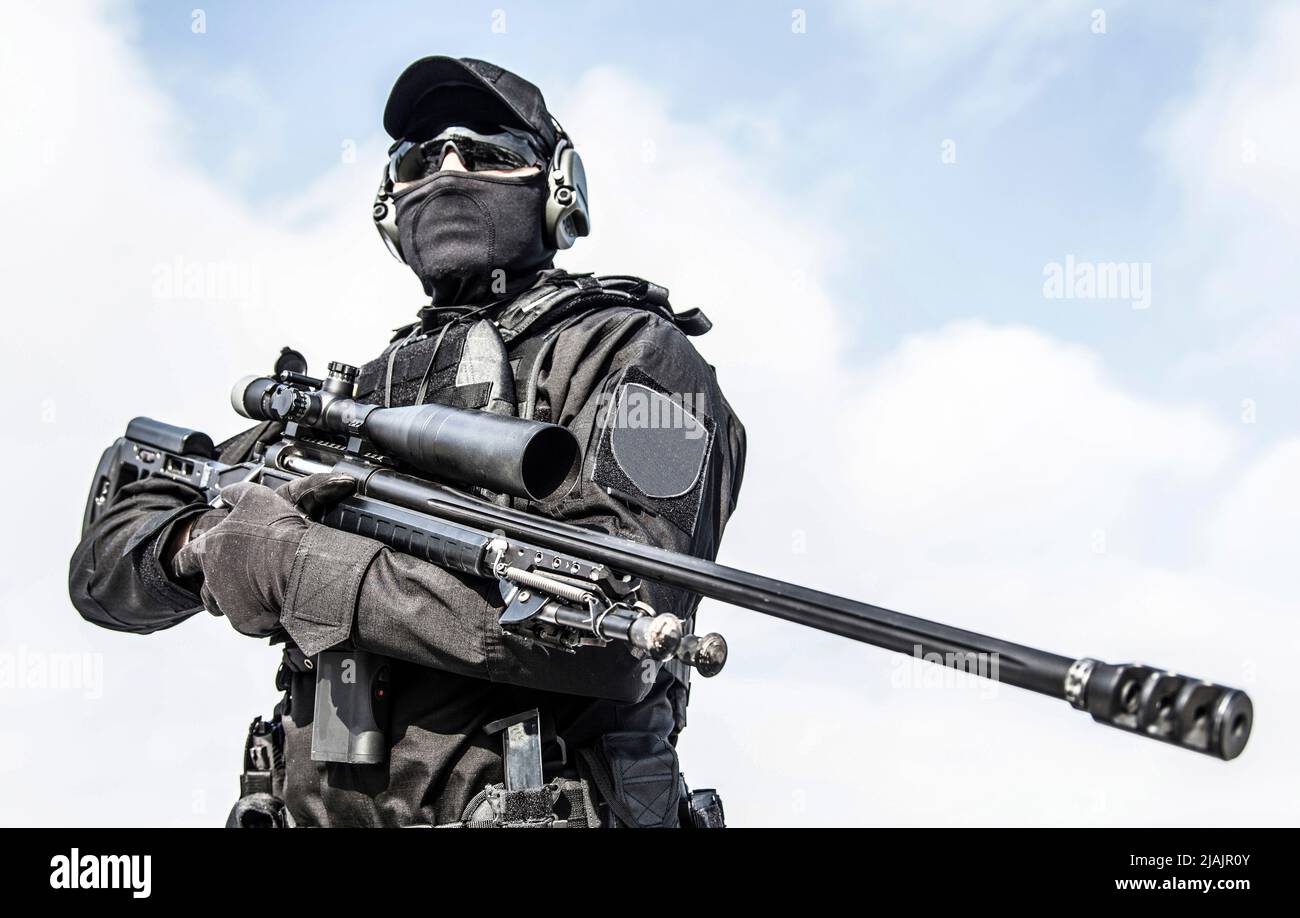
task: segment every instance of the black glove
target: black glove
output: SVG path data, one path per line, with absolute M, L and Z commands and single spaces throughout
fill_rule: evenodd
M 290 574 L 300 542 L 317 519 L 339 501 L 353 493 L 356 482 L 350 476 L 322 473 L 295 480 L 274 491 L 260 484 L 240 483 L 222 491 L 222 499 L 230 508 L 210 510 L 195 521 L 188 543 L 178 551 L 171 565 L 177 578 L 203 578 L 199 594 L 204 605 L 212 614 L 225 615 L 237 631 L 252 636 L 268 636 L 278 627 Z

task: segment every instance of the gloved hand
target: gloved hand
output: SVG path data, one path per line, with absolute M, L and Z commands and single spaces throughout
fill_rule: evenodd
M 198 518 L 191 529 L 189 541 L 176 554 L 172 563 L 173 574 L 181 578 L 202 578 L 200 596 L 204 605 L 213 614 L 225 615 L 237 631 L 252 636 L 267 636 L 277 628 L 294 559 L 301 540 L 315 520 L 355 490 L 355 479 L 341 474 L 321 473 L 294 480 L 275 490 L 259 484 L 240 483 L 221 492 L 228 509 L 212 509 Z

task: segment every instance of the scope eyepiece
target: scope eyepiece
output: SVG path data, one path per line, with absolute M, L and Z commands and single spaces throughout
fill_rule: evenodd
M 281 385 L 276 379 L 251 375 L 237 381 L 231 391 L 231 404 L 236 413 L 250 420 L 263 421 L 277 419 L 270 416 L 270 407 L 264 404 L 274 390 Z

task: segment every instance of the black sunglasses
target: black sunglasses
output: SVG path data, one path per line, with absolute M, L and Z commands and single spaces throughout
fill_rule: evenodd
M 445 128 L 432 138 L 421 141 L 399 141 L 390 151 L 388 177 L 391 182 L 413 182 L 437 172 L 448 150 L 454 150 L 467 170 L 474 172 L 517 169 L 542 164 L 544 158 L 535 139 L 525 132 L 503 127 L 476 129 L 461 125 L 452 125 Z

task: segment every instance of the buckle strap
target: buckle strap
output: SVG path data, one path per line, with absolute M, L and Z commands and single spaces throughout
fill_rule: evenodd
M 498 324 L 507 343 L 523 334 L 535 325 L 539 327 L 552 325 L 570 311 L 569 300 L 584 300 L 588 295 L 603 293 L 611 296 L 610 305 L 619 305 L 620 301 L 629 305 L 636 305 L 672 321 L 685 335 L 700 336 L 712 328 L 712 323 L 700 309 L 693 308 L 677 313 L 671 307 L 667 288 L 641 278 L 627 275 L 594 276 L 590 273 L 576 274 L 562 273 L 549 278 L 540 286 L 521 295 L 498 316 Z M 584 302 L 579 308 L 588 308 Z

